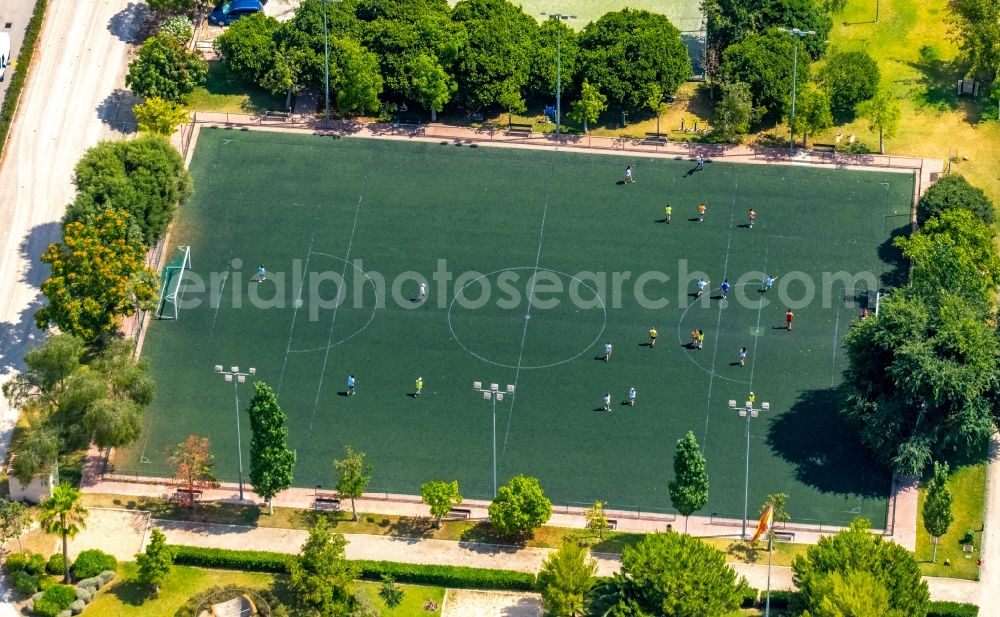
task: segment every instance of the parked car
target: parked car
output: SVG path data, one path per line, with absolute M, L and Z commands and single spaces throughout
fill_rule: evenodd
M 209 22 L 214 25 L 227 26 L 239 19 L 247 15 L 258 13 L 263 11 L 263 3 L 259 0 L 229 0 L 220 4 L 213 9 L 209 16 Z
M 11 43 L 9 34 L 5 32 L 0 32 L 0 81 L 4 80 L 5 70 L 10 61 Z

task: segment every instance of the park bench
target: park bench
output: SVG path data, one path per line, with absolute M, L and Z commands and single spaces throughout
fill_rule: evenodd
M 794 532 L 786 531 L 772 531 L 774 539 L 778 541 L 785 542 L 794 542 L 794 538 L 795 536 Z
M 178 487 L 175 492 L 172 498 L 179 501 L 201 500 L 202 496 L 202 491 L 198 489 L 193 489 L 193 490 L 182 487 Z
M 814 143 L 811 149 L 815 152 L 822 153 L 836 153 L 836 144 Z
M 530 137 L 533 128 L 533 124 L 523 123 L 508 123 L 506 135 L 521 135 Z
M 270 110 L 264 112 L 263 119 L 268 120 L 278 120 L 287 121 L 291 116 L 290 112 L 284 111 Z
M 607 528 L 610 530 L 616 530 L 617 528 L 618 521 L 615 519 L 606 519 L 607 524 Z
M 313 506 L 313 510 L 340 511 L 341 501 L 334 493 L 316 493 L 314 497 Z
M 460 520 L 467 520 L 471 518 L 472 513 L 471 509 L 463 508 L 453 508 L 443 517 L 447 519 Z
M 644 141 L 651 143 L 665 144 L 668 140 L 668 136 L 666 133 L 654 132 L 646 132 Z

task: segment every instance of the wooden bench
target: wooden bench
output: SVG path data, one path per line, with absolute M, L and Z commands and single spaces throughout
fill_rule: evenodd
M 316 493 L 314 497 L 313 510 L 340 511 L 341 501 L 334 493 Z
M 777 531 L 773 530 L 772 532 L 775 540 L 783 542 L 794 542 L 795 535 L 794 532 L 784 531 Z
M 189 500 L 200 500 L 203 494 L 201 490 L 197 489 L 190 490 L 186 488 L 178 487 L 171 499 L 182 501 Z
M 471 509 L 463 508 L 453 508 L 443 517 L 447 519 L 458 520 L 467 520 L 471 518 L 472 513 Z
M 616 530 L 617 528 L 618 521 L 615 519 L 608 519 L 606 520 L 607 524 L 607 528 L 610 530 Z
M 814 143 L 811 149 L 815 152 L 824 153 L 836 153 L 836 145 L 834 144 Z
M 530 136 L 534 125 L 525 123 L 508 123 L 506 135 L 521 135 Z
M 286 121 L 290 119 L 291 115 L 289 112 L 283 111 L 265 111 L 263 115 L 263 120 L 279 120 Z
M 646 132 L 644 140 L 646 142 L 664 144 L 668 141 L 668 135 L 664 133 L 654 132 Z

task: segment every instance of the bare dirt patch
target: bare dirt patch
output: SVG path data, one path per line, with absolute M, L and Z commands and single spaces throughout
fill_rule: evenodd
M 519 593 L 494 591 L 460 590 L 448 589 L 442 608 L 441 617 L 541 617 L 543 613 L 540 595 L 533 593 Z

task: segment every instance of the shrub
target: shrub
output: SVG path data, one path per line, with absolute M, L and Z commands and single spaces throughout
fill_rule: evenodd
M 52 576 L 40 575 L 38 578 L 38 586 L 40 591 L 46 591 L 50 588 L 59 584 L 61 582 L 56 578 Z
M 34 615 L 42 617 L 55 617 L 68 608 L 76 599 L 76 593 L 74 588 L 66 585 L 57 585 L 49 589 L 34 603 Z
M 11 573 L 25 570 L 31 555 L 31 552 L 20 552 L 8 555 L 4 564 L 4 568 L 7 573 Z
M 212 568 L 220 568 L 265 572 L 286 573 L 289 555 L 279 553 L 259 551 L 243 551 L 185 546 L 171 546 L 175 564 L 196 566 Z
M 80 553 L 73 565 L 72 570 L 74 578 L 79 579 L 94 577 L 107 570 L 117 570 L 117 561 L 113 556 L 96 549 L 91 549 Z
M 939 602 L 930 602 L 930 608 L 927 617 L 978 617 L 980 608 L 973 604 L 964 604 L 953 602 Z
M 93 588 L 81 586 L 76 586 L 76 593 L 77 599 L 87 603 L 91 602 L 94 596 L 95 592 Z
M 46 569 L 46 559 L 40 554 L 36 554 L 32 553 L 25 565 L 24 570 L 28 573 L 36 576 L 45 573 Z
M 30 596 L 39 590 L 38 579 L 22 570 L 15 570 L 9 577 L 12 585 L 17 592 L 25 596 Z
M 770 605 L 772 609 L 785 609 L 792 605 L 796 605 L 798 598 L 798 592 L 790 591 L 776 591 L 772 590 L 770 593 Z M 765 601 L 766 596 L 762 594 L 761 601 Z
M 756 604 L 759 596 L 761 592 L 755 588 L 747 586 L 743 589 L 744 597 L 741 603 L 741 608 L 753 608 Z
M 186 43 L 193 37 L 193 27 L 190 19 L 182 15 L 174 15 L 162 21 L 157 33 L 169 35 L 182 43 Z
M 101 572 L 98 576 L 101 582 L 101 586 L 106 585 L 112 581 L 116 576 L 116 570 L 106 570 Z
M 86 606 L 86 602 L 78 599 L 72 602 L 68 608 L 75 615 L 82 613 Z
M 37 0 L 31 18 L 28 23 L 18 59 L 18 67 L 10 77 L 10 83 L 2 104 L 0 108 L 0 155 L 4 147 L 9 130 L 15 114 L 18 101 L 27 77 L 28 69 L 32 64 L 32 59 L 43 21 L 47 0 Z
M 60 575 L 64 574 L 65 561 L 62 553 L 54 553 L 50 557 L 46 566 L 46 570 L 49 574 L 56 575 Z
M 974 216 L 991 226 L 995 220 L 995 215 L 992 202 L 980 188 L 972 185 L 962 176 L 957 174 L 949 174 L 942 177 L 925 192 L 918 203 L 917 213 L 919 225 L 923 225 L 926 220 L 934 216 L 938 216 L 946 211 L 958 208 L 969 210 Z

